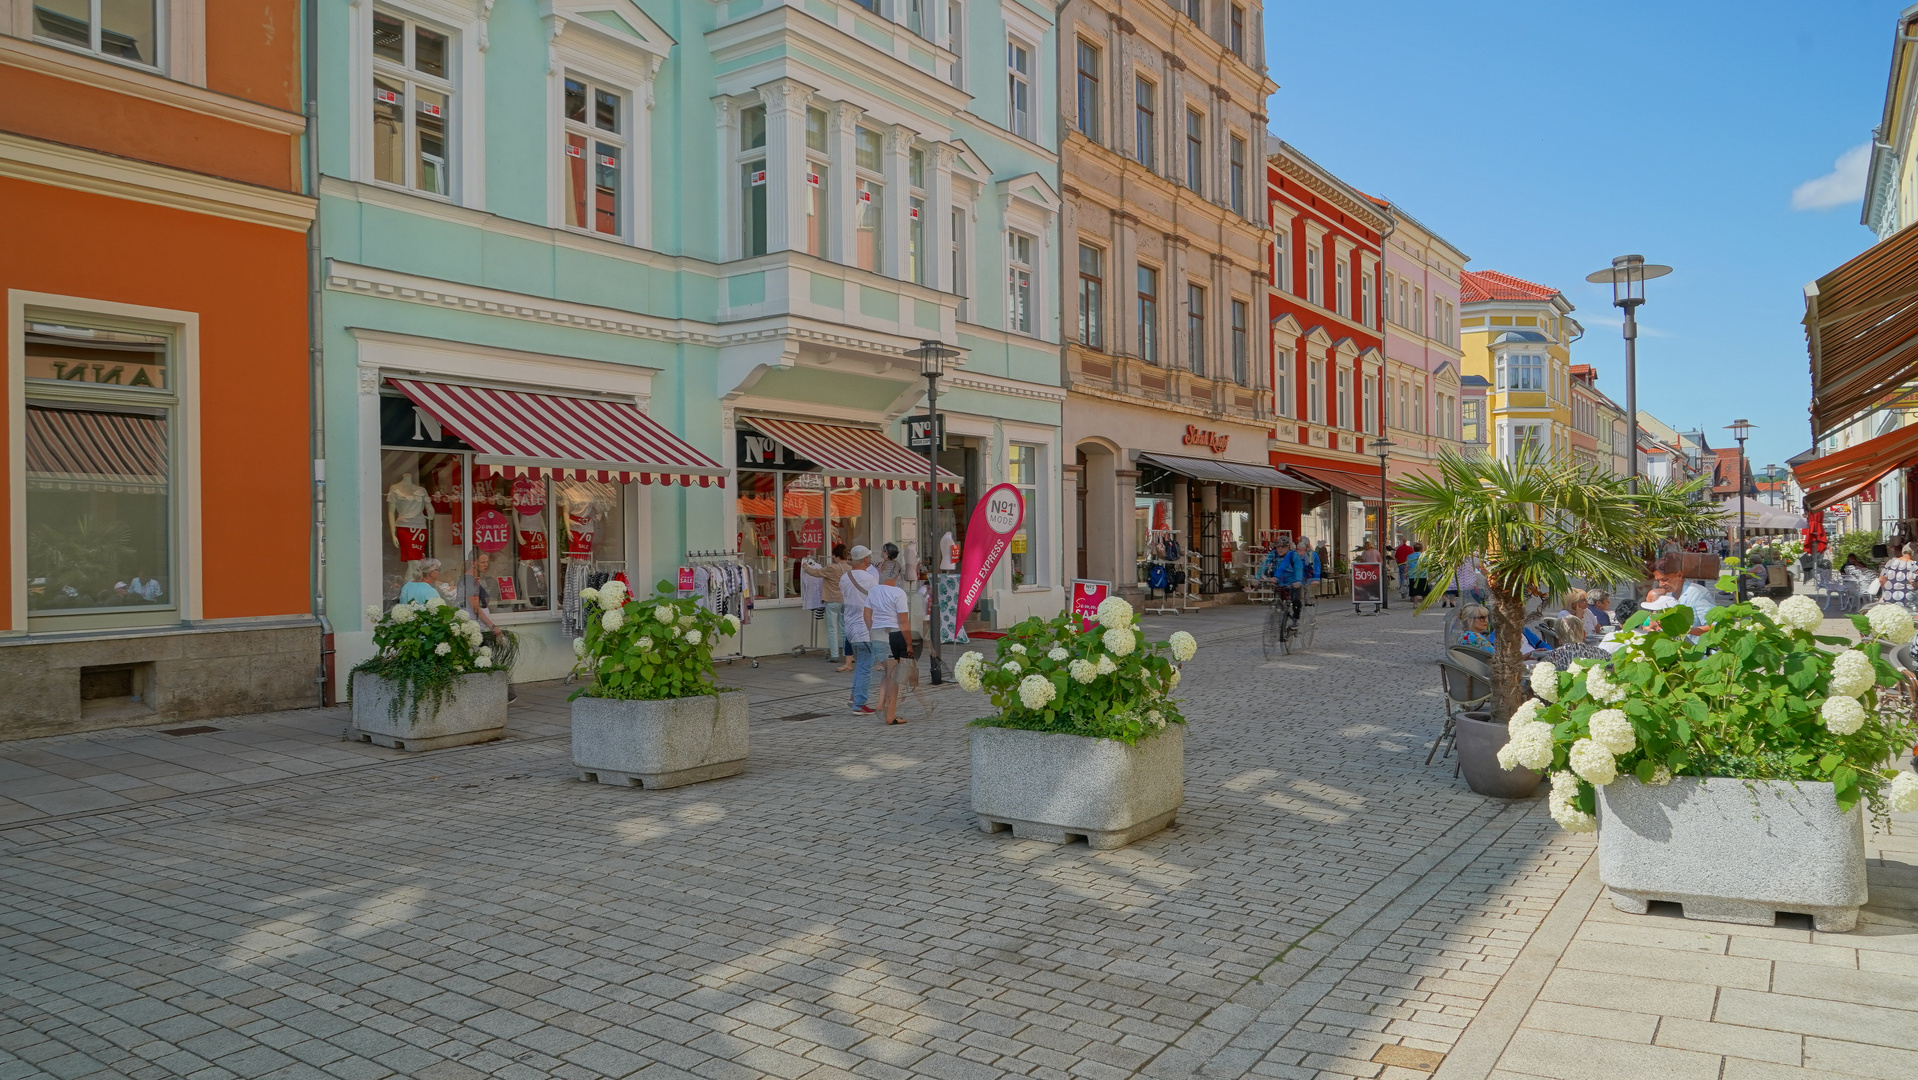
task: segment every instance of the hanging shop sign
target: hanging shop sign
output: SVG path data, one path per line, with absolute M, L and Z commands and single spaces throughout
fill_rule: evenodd
M 1110 596 L 1111 586 L 1110 581 L 1076 579 L 1072 582 L 1071 601 L 1073 613 L 1081 618 L 1081 631 L 1090 630 L 1094 624 L 1097 608 Z
M 1209 430 L 1202 430 L 1193 425 L 1187 425 L 1182 443 L 1189 446 L 1205 446 L 1212 454 L 1221 454 L 1226 452 L 1230 436 Z
M 490 553 L 496 553 L 505 549 L 511 537 L 512 530 L 507 518 L 496 510 L 489 509 L 473 517 L 474 543 L 480 550 Z
M 692 593 L 696 587 L 696 577 L 695 568 L 688 566 L 677 567 L 676 582 L 676 589 L 681 596 Z
M 754 431 L 739 429 L 736 433 L 736 460 L 740 469 L 783 471 L 813 471 L 819 466 L 801 457 L 771 437 Z
M 956 623 L 962 626 L 978 602 L 994 569 L 1010 547 L 1024 520 L 1025 508 L 1022 494 L 1012 484 L 1000 484 L 988 490 L 974 509 L 969 521 L 962 553 Z
M 905 421 L 908 449 L 923 453 L 933 446 L 933 417 L 924 414 L 907 417 Z M 937 416 L 937 448 L 943 451 L 945 447 L 946 426 L 944 413 Z

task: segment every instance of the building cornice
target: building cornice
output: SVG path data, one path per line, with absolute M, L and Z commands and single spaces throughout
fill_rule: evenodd
M 311 197 L 18 135 L 0 132 L 0 176 L 304 233 L 315 217 L 317 202 Z
M 1391 225 L 1391 218 L 1375 203 L 1363 198 L 1344 184 L 1333 179 L 1287 144 L 1280 143 L 1282 150 L 1267 158 L 1283 175 L 1300 183 L 1370 229 L 1382 233 Z

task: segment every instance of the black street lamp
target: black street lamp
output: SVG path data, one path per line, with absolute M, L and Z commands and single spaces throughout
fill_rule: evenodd
M 921 553 L 935 552 L 936 507 L 939 469 L 937 461 L 940 427 L 937 409 L 937 382 L 944 373 L 947 363 L 961 354 L 938 340 L 923 340 L 910 354 L 918 360 L 928 387 L 928 422 L 927 447 L 928 467 L 927 510 L 925 527 L 921 534 Z M 931 684 L 940 685 L 944 680 L 940 635 L 941 599 L 937 556 L 928 561 L 928 594 L 926 618 L 926 638 Z
M 1766 471 L 1768 481 L 1767 492 L 1767 503 L 1775 507 L 1777 505 L 1776 490 L 1776 482 L 1779 466 L 1775 464 L 1767 464 Z
M 1387 497 L 1387 460 L 1394 444 L 1384 435 L 1371 442 L 1371 450 L 1378 456 L 1380 463 L 1380 498 L 1378 512 L 1377 534 L 1380 553 L 1380 590 L 1381 608 L 1389 610 L 1389 592 L 1383 580 L 1383 568 L 1388 558 L 1389 543 Z
M 1726 425 L 1739 445 L 1739 454 L 1735 469 L 1735 482 L 1738 488 L 1738 511 L 1739 515 L 1738 538 L 1738 555 L 1742 562 L 1746 555 L 1745 486 L 1745 444 L 1754 425 L 1742 418 L 1730 425 Z M 1745 600 L 1746 584 L 1743 564 L 1736 576 L 1736 599 L 1741 603 Z
M 1626 408 L 1634 437 L 1628 442 L 1628 483 L 1631 491 L 1636 493 L 1638 476 L 1638 449 L 1636 435 L 1635 345 L 1637 334 L 1635 310 L 1645 302 L 1644 281 L 1670 274 L 1672 267 L 1646 263 L 1641 255 L 1624 255 L 1613 259 L 1611 267 L 1588 275 L 1586 281 L 1594 283 L 1609 283 L 1612 287 L 1615 306 L 1624 310 L 1623 335 L 1625 343 L 1626 389 Z

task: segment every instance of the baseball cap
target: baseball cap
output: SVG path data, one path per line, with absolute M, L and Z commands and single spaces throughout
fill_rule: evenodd
M 854 561 L 858 561 L 870 558 L 871 552 L 869 548 L 863 545 L 856 545 L 849 550 L 848 555 L 849 560 Z

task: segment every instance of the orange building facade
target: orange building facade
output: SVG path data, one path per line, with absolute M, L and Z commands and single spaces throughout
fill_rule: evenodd
M 0 250 L 0 329 L 7 360 L 0 402 L 0 666 L 0 738 L 169 721 L 317 704 L 322 635 L 311 597 L 312 490 L 307 237 L 315 206 L 304 191 L 300 8 L 293 0 L 151 0 L 146 4 L 0 2 L 0 212 L 7 224 Z

